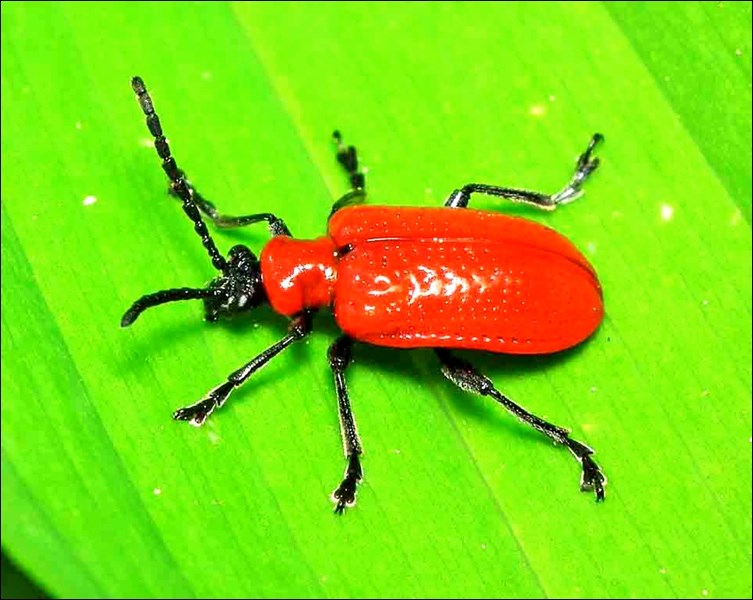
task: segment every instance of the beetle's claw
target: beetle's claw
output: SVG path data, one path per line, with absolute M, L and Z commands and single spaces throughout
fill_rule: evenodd
M 587 148 L 578 158 L 576 168 L 570 183 L 559 192 L 551 197 L 551 202 L 552 206 L 569 203 L 579 198 L 582 193 L 581 188 L 592 172 L 598 168 L 600 161 L 598 157 L 593 156 L 594 150 L 604 139 L 603 134 L 597 133 L 592 136 Z
M 572 183 L 576 186 L 582 185 L 589 175 L 598 168 L 600 161 L 598 157 L 592 156 L 597 145 L 603 142 L 604 136 L 596 132 L 591 139 L 587 148 L 578 158 L 576 169 Z
M 595 133 L 592 137 L 586 150 L 579 158 L 578 163 L 578 170 L 581 170 L 593 163 L 593 166 L 589 172 L 596 168 L 598 165 L 598 158 L 592 158 L 592 155 L 597 145 L 603 142 L 604 136 L 599 133 Z
M 589 454 L 580 461 L 583 469 L 581 479 L 581 491 L 594 491 L 597 503 L 605 500 L 605 492 L 604 488 L 607 483 L 606 477 L 598 466 L 593 460 Z
M 344 514 L 345 509 L 354 506 L 356 502 L 356 491 L 357 481 L 354 477 L 346 476 L 346 477 L 337 489 L 332 493 L 332 499 L 336 504 L 334 511 L 337 514 Z
M 227 381 L 213 389 L 200 401 L 192 405 L 176 410 L 173 414 L 173 419 L 177 420 L 188 421 L 193 425 L 197 427 L 201 426 L 212 412 L 217 408 L 223 405 L 235 385 L 231 381 Z
M 173 414 L 173 420 L 189 421 L 193 425 L 197 427 L 201 426 L 216 407 L 215 400 L 210 396 L 192 405 L 176 410 Z

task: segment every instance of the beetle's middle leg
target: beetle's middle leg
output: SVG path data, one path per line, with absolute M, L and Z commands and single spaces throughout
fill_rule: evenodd
M 504 198 L 511 201 L 528 204 L 544 210 L 553 210 L 559 205 L 571 202 L 580 196 L 582 186 L 591 174 L 599 166 L 599 159 L 593 156 L 594 149 L 603 139 L 602 134 L 596 133 L 592 137 L 585 151 L 579 156 L 574 173 L 569 183 L 561 190 L 554 194 L 550 194 L 483 184 L 469 184 L 460 189 L 453 191 L 445 202 L 445 206 L 456 208 L 467 208 L 473 193 L 481 193 Z
M 348 463 L 345 471 L 343 480 L 331 496 L 336 503 L 335 513 L 342 514 L 346 508 L 355 505 L 357 485 L 363 477 L 363 472 L 359 458 L 362 453 L 362 448 L 353 414 L 351 408 L 345 377 L 345 371 L 349 364 L 351 359 L 352 340 L 347 336 L 341 336 L 330 347 L 328 353 L 329 363 L 334 375 L 344 454 Z
M 363 203 L 366 198 L 365 173 L 359 167 L 357 151 L 353 145 L 347 146 L 343 143 L 342 136 L 339 130 L 333 131 L 333 137 L 336 147 L 336 158 L 345 171 L 350 183 L 351 189 L 333 204 L 330 215 L 347 206 Z
M 569 437 L 569 432 L 565 429 L 552 424 L 534 415 L 498 391 L 490 380 L 475 369 L 470 363 L 458 358 L 446 349 L 435 349 L 442 364 L 442 372 L 451 381 L 461 389 L 484 396 L 490 396 L 498 402 L 509 412 L 525 423 L 544 434 L 556 443 L 566 446 L 582 466 L 581 487 L 583 491 L 593 490 L 597 501 L 604 501 L 604 490 L 607 480 L 600 468 L 592 458 L 594 451 L 584 444 Z

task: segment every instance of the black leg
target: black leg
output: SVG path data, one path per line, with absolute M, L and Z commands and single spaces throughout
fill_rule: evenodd
M 362 453 L 362 448 L 353 414 L 351 408 L 344 374 L 351 360 L 352 339 L 346 336 L 341 336 L 330 347 L 328 354 L 329 363 L 334 375 L 337 396 L 343 446 L 345 457 L 348 462 L 344 475 L 344 479 L 332 495 L 333 499 L 336 503 L 335 513 L 342 514 L 346 508 L 354 505 L 356 501 L 357 484 L 363 478 L 363 473 L 359 458 Z
M 442 364 L 442 372 L 451 381 L 461 389 L 484 396 L 490 396 L 498 402 L 507 410 L 519 419 L 547 436 L 555 442 L 566 446 L 580 463 L 582 467 L 581 490 L 585 491 L 594 490 L 597 501 L 604 501 L 604 487 L 607 481 L 599 466 L 592 460 L 593 450 L 580 442 L 570 438 L 568 430 L 549 423 L 529 412 L 508 398 L 497 390 L 489 379 L 478 372 L 470 363 L 458 358 L 446 349 L 435 349 Z
M 311 330 L 312 313 L 307 311 L 297 316 L 291 321 L 288 334 L 278 342 L 254 358 L 242 367 L 229 375 L 227 381 L 211 390 L 203 399 L 194 404 L 176 411 L 173 415 L 173 419 L 189 421 L 196 426 L 200 426 L 213 411 L 223 405 L 232 391 L 241 385 L 254 373 L 263 367 L 273 358 L 293 343 L 304 338 Z
M 366 198 L 365 179 L 365 175 L 359 168 L 356 148 L 353 146 L 345 146 L 342 140 L 342 134 L 337 130 L 333 132 L 333 139 L 336 145 L 337 152 L 336 156 L 338 161 L 345 171 L 348 177 L 350 183 L 351 189 L 337 201 L 333 205 L 330 216 L 342 208 L 346 206 L 363 203 Z
M 514 202 L 526 203 L 544 210 L 553 210 L 559 205 L 571 202 L 580 196 L 582 186 L 589 176 L 599 166 L 599 159 L 591 156 L 597 144 L 603 141 L 603 136 L 597 132 L 591 139 L 587 148 L 579 157 L 574 174 L 570 182 L 560 192 L 550 195 L 537 192 L 493 186 L 482 184 L 469 184 L 458 190 L 453 191 L 446 201 L 444 206 L 458 208 L 467 208 L 472 193 L 482 193 L 504 198 Z
M 264 221 L 268 224 L 269 229 L 273 236 L 282 235 L 291 236 L 290 231 L 282 219 L 270 213 L 260 213 L 242 216 L 230 216 L 221 214 L 216 208 L 214 204 L 203 197 L 193 185 L 190 181 L 186 179 L 186 184 L 189 189 L 195 204 L 209 218 L 210 218 L 216 227 L 224 229 L 239 227 Z M 174 190 L 170 188 L 170 194 L 176 196 Z M 186 175 L 181 171 L 184 177 Z
M 193 223 L 195 229 L 208 253 L 215 268 L 225 273 L 227 266 L 225 259 L 221 256 L 200 215 L 184 176 L 171 155 L 170 149 L 162 130 L 161 125 L 143 81 L 140 77 L 134 77 L 131 82 L 132 87 L 137 96 L 138 101 L 146 117 L 147 128 L 154 137 L 154 143 L 158 155 L 162 160 L 162 167 L 170 181 L 171 188 L 183 203 L 183 210 Z

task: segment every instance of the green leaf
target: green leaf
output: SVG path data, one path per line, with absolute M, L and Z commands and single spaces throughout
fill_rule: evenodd
M 751 591 L 751 3 L 442 3 L 66 4 L 13 2 L 2 4 L 2 542 L 4 550 L 52 595 L 70 597 L 541 597 L 750 597 Z M 178 204 L 170 197 L 128 80 L 139 73 L 148 85 L 177 160 L 204 194 L 228 213 L 275 212 L 302 238 L 322 235 L 331 202 L 347 189 L 328 135 L 339 127 L 362 154 L 372 203 L 436 206 L 457 186 L 474 181 L 552 191 L 562 186 L 592 132 L 605 133 L 601 167 L 581 200 L 548 216 L 482 199 L 476 207 L 511 212 L 549 224 L 571 238 L 597 267 L 605 293 L 607 319 L 590 342 L 564 355 L 520 359 L 484 354 L 473 359 L 507 394 L 592 445 L 610 480 L 605 504 L 578 492 L 578 468 L 571 457 L 513 419 L 488 399 L 467 396 L 441 377 L 432 353 L 358 347 L 348 381 L 364 446 L 365 477 L 356 507 L 337 519 L 328 497 L 343 472 L 332 378 L 324 355 L 338 329 L 323 314 L 310 341 L 293 347 L 257 375 L 199 430 L 170 420 L 171 410 L 192 402 L 285 332 L 285 322 L 266 308 L 231 325 L 202 324 L 197 302 L 151 310 L 127 331 L 117 327 L 124 309 L 139 295 L 167 287 L 200 285 L 213 275 L 209 262 Z M 238 242 L 259 250 L 268 236 L 261 226 L 214 235 L 223 252 Z

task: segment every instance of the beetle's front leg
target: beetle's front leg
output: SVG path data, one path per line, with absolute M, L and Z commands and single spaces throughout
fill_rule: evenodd
M 250 215 L 240 216 L 233 216 L 225 215 L 219 212 L 214 204 L 203 197 L 189 180 L 185 179 L 186 185 L 192 197 L 194 204 L 213 222 L 215 226 L 221 229 L 226 229 L 244 226 L 263 221 L 267 222 L 269 229 L 273 236 L 282 235 L 290 236 L 291 234 L 288 228 L 282 219 L 271 213 L 258 213 Z M 170 186 L 169 191 L 170 195 L 178 197 L 176 192 Z M 181 174 L 185 177 L 185 173 L 181 170 Z
M 582 468 L 580 487 L 582 491 L 594 491 L 597 501 L 603 501 L 605 496 L 604 488 L 608 480 L 592 457 L 594 451 L 584 444 L 570 438 L 568 430 L 550 423 L 532 414 L 497 390 L 491 381 L 480 373 L 469 363 L 456 357 L 446 349 L 435 349 L 442 364 L 442 371 L 445 376 L 456 385 L 463 390 L 485 396 L 490 396 L 498 402 L 508 411 L 522 421 L 545 435 L 557 443 L 566 446 L 579 462 Z
M 354 505 L 356 501 L 357 486 L 363 477 L 363 472 L 359 458 L 362 453 L 362 449 L 350 403 L 344 373 L 350 362 L 351 358 L 352 339 L 346 336 L 341 336 L 331 346 L 328 353 L 329 363 L 334 375 L 338 404 L 338 409 L 344 453 L 348 463 L 341 483 L 332 494 L 333 500 L 336 504 L 335 513 L 342 514 L 346 508 Z
M 312 313 L 307 311 L 297 316 L 291 321 L 288 334 L 278 342 L 254 358 L 242 367 L 228 376 L 227 381 L 212 389 L 202 400 L 192 405 L 176 410 L 172 417 L 176 420 L 188 421 L 195 426 L 201 426 L 209 415 L 224 404 L 232 391 L 241 385 L 254 373 L 263 367 L 273 358 L 294 342 L 301 340 L 311 331 Z

